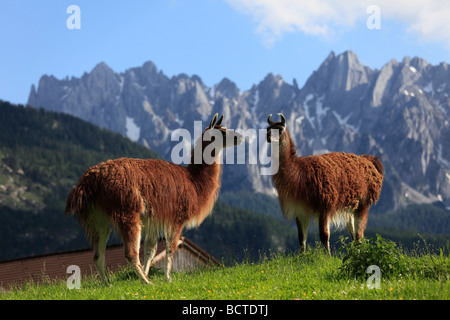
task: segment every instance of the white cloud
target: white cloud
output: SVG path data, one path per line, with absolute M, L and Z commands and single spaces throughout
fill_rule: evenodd
M 380 7 L 381 21 L 381 29 L 384 20 L 389 20 L 404 23 L 407 31 L 417 36 L 420 40 L 440 42 L 450 49 L 450 1 L 446 0 L 367 0 L 363 1 L 353 0 L 342 0 L 338 1 L 326 0 L 226 0 L 234 9 L 242 13 L 251 15 L 257 23 L 256 32 L 262 35 L 265 44 L 270 46 L 285 33 L 294 32 L 302 32 L 306 34 L 327 37 L 331 37 L 337 32 L 341 32 L 357 26 L 366 28 L 366 21 L 369 16 L 367 9 L 371 4 Z

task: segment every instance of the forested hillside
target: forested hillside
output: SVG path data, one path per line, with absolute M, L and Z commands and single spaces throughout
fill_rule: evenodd
M 136 144 L 116 133 L 102 129 L 71 116 L 22 106 L 11 105 L 7 102 L 0 101 L 0 216 L 2 220 L 0 227 L 0 260 L 33 254 L 38 254 L 86 246 L 85 240 L 75 219 L 69 219 L 64 216 L 65 201 L 69 192 L 84 172 L 91 166 L 107 159 L 125 156 L 129 157 L 150 158 L 158 157 L 157 153 Z

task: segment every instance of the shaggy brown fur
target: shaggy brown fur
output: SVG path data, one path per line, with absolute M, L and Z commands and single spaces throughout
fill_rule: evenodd
M 90 168 L 82 177 L 68 197 L 66 208 L 66 214 L 77 216 L 94 249 L 94 260 L 100 275 L 106 282 L 104 254 L 107 239 L 110 232 L 110 224 L 119 230 L 123 240 L 125 255 L 144 282 L 150 283 L 147 276 L 156 248 L 159 234 L 164 234 L 166 238 L 166 276 L 169 280 L 173 256 L 182 231 L 185 226 L 192 227 L 199 226 L 211 211 L 219 193 L 221 168 L 219 163 L 207 164 L 203 161 L 197 165 L 193 161 L 186 167 L 167 162 L 162 160 L 121 158 L 104 162 Z M 203 136 L 207 130 L 212 128 L 220 130 L 224 139 L 218 150 L 227 146 L 225 137 L 232 134 L 239 140 L 239 135 L 221 126 L 223 115 L 216 124 L 217 113 L 209 125 L 203 132 L 195 147 L 204 149 L 212 141 L 203 141 Z M 139 250 L 142 227 L 145 232 L 145 259 L 143 270 L 139 260 Z
M 369 155 L 358 156 L 354 154 L 340 153 L 335 152 L 316 156 L 297 157 L 296 148 L 285 125 L 285 118 L 280 114 L 282 122 L 272 122 L 268 116 L 269 125 L 267 135 L 268 142 L 272 142 L 271 128 L 279 131 L 279 168 L 277 173 L 273 175 L 274 185 L 278 192 L 279 201 L 283 214 L 288 218 L 296 218 L 300 247 L 303 252 L 306 247 L 306 238 L 310 214 L 318 217 L 320 238 L 329 253 L 329 222 L 346 222 L 353 240 L 358 240 L 362 238 L 366 226 L 369 207 L 378 200 L 381 190 L 383 178 L 383 166 L 380 160 L 376 157 Z

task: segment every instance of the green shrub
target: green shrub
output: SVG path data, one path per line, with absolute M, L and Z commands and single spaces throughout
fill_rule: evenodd
M 339 250 L 341 253 L 345 251 L 345 255 L 342 260 L 342 264 L 339 268 L 338 272 L 338 277 L 363 279 L 368 277 L 366 271 L 369 266 L 374 265 L 380 268 L 380 273 L 383 278 L 387 279 L 399 276 L 440 280 L 450 280 L 450 255 L 446 257 L 442 248 L 439 255 L 432 254 L 427 250 L 423 251 L 419 248 L 416 248 L 415 252 L 411 252 L 407 255 L 399 248 L 395 242 L 383 238 L 377 234 L 375 238 L 365 238 L 358 242 L 345 243 L 348 238 L 341 237 L 340 242 L 342 245 Z
M 341 267 L 339 269 L 339 275 L 346 278 L 367 278 L 366 269 L 373 264 L 379 267 L 383 277 L 388 278 L 402 274 L 409 273 L 409 268 L 406 257 L 396 243 L 390 240 L 384 239 L 377 234 L 375 238 L 364 238 L 359 242 L 354 241 L 350 243 L 346 243 L 347 238 L 341 237 L 340 242 L 342 245 L 339 250 L 341 253 L 346 250 L 346 254 L 343 258 Z

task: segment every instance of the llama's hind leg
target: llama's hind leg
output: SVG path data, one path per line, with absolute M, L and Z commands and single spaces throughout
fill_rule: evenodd
M 322 243 L 327 251 L 328 255 L 331 255 L 330 251 L 329 242 L 329 236 L 330 238 L 329 229 L 329 219 L 327 214 L 326 213 L 322 213 L 319 217 L 319 233 L 320 239 Z
M 173 261 L 174 255 L 178 247 L 178 242 L 180 238 L 182 230 L 182 228 L 178 229 L 180 230 L 169 230 L 165 232 L 166 240 L 166 258 L 165 263 L 166 261 L 165 270 L 165 274 L 168 281 L 172 281 L 170 274 L 171 272 Z
M 109 219 L 100 209 L 94 208 L 91 212 L 88 220 L 84 223 L 94 254 L 94 263 L 96 267 L 98 273 L 103 282 L 109 285 L 109 282 L 106 274 L 105 257 L 106 245 L 111 231 L 109 223 Z
M 148 284 L 152 284 L 144 273 L 140 262 L 139 255 L 140 244 L 141 236 L 141 232 L 140 221 L 128 221 L 125 223 L 119 223 L 119 229 L 121 233 L 124 245 L 124 251 L 127 262 L 133 266 L 138 275 L 144 283 Z
M 148 277 L 149 270 L 152 264 L 152 261 L 155 255 L 157 249 L 158 239 L 158 231 L 154 228 L 153 228 L 149 226 L 146 228 L 144 244 L 144 272 Z
M 109 281 L 106 274 L 106 265 L 105 257 L 106 245 L 108 238 L 110 234 L 110 230 L 108 227 L 108 230 L 105 230 L 100 233 L 95 242 L 93 242 L 94 256 L 94 262 L 99 275 L 103 281 L 107 284 L 109 284 Z
M 367 206 L 362 206 L 357 209 L 354 219 L 355 239 L 353 240 L 360 241 L 364 236 L 364 232 L 367 224 L 369 207 Z
M 348 213 L 347 216 L 347 220 L 346 222 L 347 228 L 351 236 L 353 242 L 356 238 L 355 231 L 355 218 L 353 213 Z

